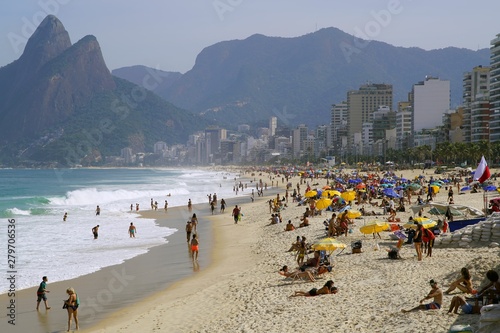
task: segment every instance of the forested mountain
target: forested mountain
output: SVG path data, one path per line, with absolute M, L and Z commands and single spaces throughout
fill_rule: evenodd
M 99 44 L 94 36 L 86 36 L 72 46 L 67 32 L 61 22 L 53 15 L 46 17 L 29 40 L 21 57 L 12 63 L 0 69 L 0 158 L 4 165 L 17 165 L 23 161 L 55 161 L 63 165 L 84 163 L 89 164 L 100 164 L 110 155 L 119 155 L 122 148 L 131 147 L 137 152 L 151 151 L 155 142 L 160 140 L 172 144 L 185 142 L 189 134 L 206 126 L 203 120 L 196 119 L 192 113 L 176 107 L 143 88 L 111 75 L 104 61 Z

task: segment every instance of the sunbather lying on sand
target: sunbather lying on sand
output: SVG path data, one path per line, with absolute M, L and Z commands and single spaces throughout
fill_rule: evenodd
M 283 276 L 294 279 L 298 278 L 311 281 L 312 282 L 316 281 L 315 280 L 313 275 L 312 272 L 308 271 L 302 271 L 298 270 L 293 272 L 289 272 L 287 267 L 286 265 L 282 267 L 282 268 L 278 273 Z
M 290 297 L 305 296 L 314 296 L 326 294 L 334 294 L 338 292 L 337 288 L 333 286 L 334 282 L 332 280 L 328 280 L 322 288 L 318 289 L 317 288 L 313 288 L 309 291 L 297 291 L 292 295 L 288 296 Z

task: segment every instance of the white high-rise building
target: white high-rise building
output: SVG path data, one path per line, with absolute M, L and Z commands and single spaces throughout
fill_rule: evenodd
M 342 137 L 347 137 L 348 133 L 348 107 L 347 102 L 343 101 L 343 102 L 336 104 L 332 105 L 331 114 L 331 138 L 333 147 L 341 147 Z
M 306 141 L 308 133 L 308 129 L 306 125 L 302 124 L 297 127 L 297 128 L 293 130 L 292 137 L 292 152 L 294 157 L 298 157 L 303 155 L 304 153 L 304 142 Z
M 269 137 L 275 136 L 276 132 L 277 124 L 277 117 L 271 117 L 269 123 Z
M 442 125 L 442 120 L 443 114 L 447 112 L 450 108 L 450 81 L 432 77 L 426 77 L 424 81 L 418 83 L 413 86 L 412 95 L 413 96 L 412 101 L 412 132 L 418 132 L 424 129 L 431 129 L 436 127 Z
M 491 41 L 490 56 L 490 66 L 491 70 L 490 75 L 490 84 L 489 89 L 490 99 L 490 111 L 489 134 L 489 141 L 494 142 L 500 141 L 500 34 L 497 34 L 496 38 Z

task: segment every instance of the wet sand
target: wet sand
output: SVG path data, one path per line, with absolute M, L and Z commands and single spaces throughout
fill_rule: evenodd
M 170 207 L 166 214 L 164 210 L 140 212 L 143 217 L 156 218 L 159 225 L 180 230 L 168 237 L 168 243 L 151 249 L 146 253 L 126 261 L 122 264 L 111 266 L 90 274 L 73 279 L 54 283 L 48 282 L 48 302 L 51 309 L 46 311 L 42 301 L 39 312 L 36 311 L 36 287 L 17 291 L 15 299 L 16 308 L 15 325 L 8 324 L 7 309 L 10 299 L 7 294 L 0 295 L 0 303 L 4 310 L 0 314 L 0 332 L 31 332 L 35 333 L 60 332 L 65 332 L 67 327 L 67 311 L 62 309 L 63 301 L 68 297 L 65 291 L 68 287 L 73 287 L 79 296 L 81 304 L 79 310 L 80 330 L 87 328 L 104 319 L 110 317 L 121 309 L 134 304 L 151 296 L 158 291 L 163 290 L 176 281 L 191 276 L 193 272 L 207 267 L 210 261 L 210 250 L 213 240 L 212 228 L 203 214 L 209 213 L 209 206 L 202 204 L 193 205 L 193 212 L 197 214 L 200 221 L 198 228 L 200 236 L 200 255 L 198 265 L 194 265 L 189 256 L 189 250 L 186 239 L 185 226 L 186 222 L 191 215 L 185 207 Z M 140 237 L 140 220 L 136 220 L 137 232 L 136 237 Z M 127 239 L 123 246 L 133 246 L 133 239 Z M 105 233 L 100 233 L 98 241 L 106 241 Z M 129 221 L 124 221 L 124 231 L 128 229 Z M 69 249 L 69 253 L 79 249 Z M 40 281 L 43 274 L 41 271 Z

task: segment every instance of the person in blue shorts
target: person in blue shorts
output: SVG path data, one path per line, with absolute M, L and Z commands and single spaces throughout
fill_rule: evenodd
M 409 310 L 406 310 L 402 309 L 401 312 L 405 313 L 417 310 L 437 310 L 441 308 L 441 306 L 443 298 L 443 292 L 438 286 L 437 282 L 433 280 L 430 280 L 429 283 L 432 289 L 431 290 L 426 297 L 425 297 L 421 300 L 420 301 L 420 305 L 413 308 Z M 425 300 L 433 298 L 432 299 L 434 300 L 430 303 L 424 304 L 422 304 Z
M 47 293 L 51 292 L 50 291 L 46 289 L 46 284 L 48 280 L 47 276 L 43 276 L 42 280 L 37 291 L 37 304 L 36 309 L 38 312 L 40 303 L 43 299 L 46 310 L 47 309 L 48 311 L 51 307 L 48 306 L 46 294 Z
M 448 313 L 451 313 L 458 314 L 458 308 L 461 308 L 463 314 L 476 314 L 480 313 L 480 310 L 481 306 L 477 305 L 473 305 L 467 302 L 463 296 L 459 295 L 458 296 L 454 296 L 451 301 Z

